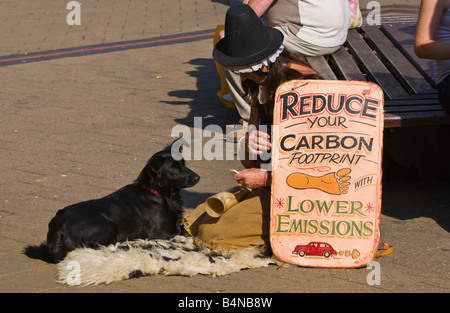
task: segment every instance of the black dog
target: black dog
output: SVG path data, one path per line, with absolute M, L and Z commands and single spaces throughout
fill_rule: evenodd
M 180 224 L 182 216 L 182 203 L 179 190 L 195 185 L 201 179 L 196 173 L 186 167 L 180 151 L 173 153 L 175 141 L 172 145 L 152 156 L 149 160 L 136 181 L 111 194 L 99 199 L 87 201 L 72 205 L 58 211 L 55 217 L 50 221 L 47 239 L 39 246 L 26 246 L 24 253 L 31 258 L 41 259 L 50 263 L 56 263 L 62 260 L 68 252 L 80 247 L 87 247 L 94 248 L 128 240 L 139 239 L 167 239 L 180 233 Z

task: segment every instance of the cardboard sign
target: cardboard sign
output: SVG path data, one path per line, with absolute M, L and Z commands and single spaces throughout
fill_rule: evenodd
M 287 82 L 279 87 L 275 98 L 272 157 L 271 242 L 272 248 L 276 256 L 283 261 L 303 266 L 320 267 L 359 267 L 365 265 L 371 261 L 379 243 L 379 217 L 381 209 L 381 168 L 383 125 L 383 90 L 378 86 L 368 82 L 340 81 L 299 80 Z

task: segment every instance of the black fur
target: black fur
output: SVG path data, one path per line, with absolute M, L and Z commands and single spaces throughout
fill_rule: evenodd
M 50 263 L 56 263 L 62 260 L 68 252 L 80 247 L 87 247 L 94 248 L 128 240 L 139 239 L 167 239 L 180 233 L 180 224 L 182 216 L 182 203 L 179 190 L 195 185 L 201 179 L 196 173 L 186 167 L 179 150 L 173 158 L 171 150 L 175 143 L 152 156 L 149 160 L 136 181 L 105 197 L 74 204 L 58 211 L 55 217 L 50 221 L 47 239 L 39 246 L 29 246 L 25 248 L 24 253 L 31 258 L 41 259 Z

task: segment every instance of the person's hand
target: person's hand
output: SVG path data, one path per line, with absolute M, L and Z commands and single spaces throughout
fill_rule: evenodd
M 255 129 L 254 129 L 249 132 L 248 141 L 248 146 L 249 152 L 250 152 L 256 155 L 260 155 L 261 154 L 265 151 L 269 151 L 271 148 L 270 135 L 265 132 L 260 131 Z
M 240 172 L 234 174 L 234 179 L 241 185 L 248 188 L 253 189 L 264 187 L 266 182 L 267 176 L 268 174 L 266 170 L 264 170 L 256 168 L 248 168 L 250 169 L 245 169 Z
M 225 31 L 223 30 L 219 32 L 218 41 L 219 41 L 225 37 Z

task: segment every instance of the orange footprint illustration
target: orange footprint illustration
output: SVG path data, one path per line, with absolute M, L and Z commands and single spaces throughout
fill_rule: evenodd
M 338 195 L 347 193 L 349 188 L 350 183 L 349 181 L 351 176 L 347 175 L 352 171 L 348 168 L 344 168 L 336 172 L 329 173 L 319 177 L 309 175 L 301 173 L 295 173 L 291 174 L 287 177 L 286 182 L 290 187 L 297 189 L 317 189 L 326 192 L 326 193 Z

